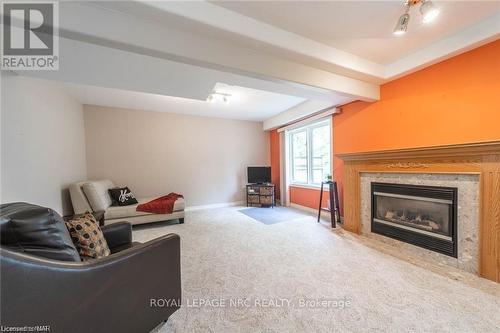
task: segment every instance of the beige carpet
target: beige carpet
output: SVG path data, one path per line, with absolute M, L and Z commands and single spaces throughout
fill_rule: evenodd
M 157 328 L 156 332 L 400 332 L 500 332 L 500 285 L 443 267 L 423 268 L 388 254 L 366 240 L 341 230 L 331 231 L 326 224 L 317 224 L 312 216 L 305 215 L 294 220 L 270 225 L 259 223 L 239 212 L 242 207 L 227 208 L 189 212 L 184 225 L 171 225 L 159 224 L 139 227 L 134 230 L 134 241 L 146 241 L 167 233 L 175 232 L 181 236 L 183 305 L 164 325 Z M 212 306 L 196 304 L 209 300 Z M 308 307 L 303 307 L 306 300 Z

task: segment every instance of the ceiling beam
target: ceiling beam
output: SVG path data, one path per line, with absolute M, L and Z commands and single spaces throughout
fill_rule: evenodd
M 205 1 L 191 1 L 181 2 L 159 1 L 142 2 L 156 9 L 168 12 L 218 28 L 225 30 L 287 50 L 333 64 L 339 67 L 377 77 L 383 76 L 384 72 L 384 66 L 355 55 L 296 34 L 246 16 Z
M 325 111 L 328 109 L 335 109 L 333 105 L 330 104 L 323 101 L 313 101 L 309 100 L 304 102 L 281 113 L 264 121 L 263 124 L 263 130 L 270 130 L 274 129 L 293 123 L 320 113 Z
M 63 37 L 119 49 L 131 52 L 164 59 L 246 76 L 269 81 L 277 81 L 313 87 L 361 100 L 370 101 L 378 100 L 380 96 L 379 85 L 340 75 L 260 52 L 218 39 L 207 37 L 184 31 L 171 29 L 154 20 L 143 20 L 121 12 L 108 10 L 85 3 L 64 2 L 60 3 L 60 33 Z
M 300 56 L 307 61 L 301 62 L 338 74 L 378 83 L 382 83 L 410 73 L 448 58 L 475 48 L 499 38 L 500 34 L 500 12 L 494 15 L 451 35 L 389 64 L 383 65 L 285 30 L 205 1 L 170 2 L 166 1 L 147 1 L 141 3 L 146 6 L 174 14 L 219 29 L 236 34 L 243 38 L 248 38 L 288 52 L 298 56 L 293 58 L 300 62 Z
M 29 76 L 51 80 L 101 87 L 201 100 L 205 100 L 218 82 L 233 86 L 239 86 L 276 93 L 332 103 L 347 98 L 324 89 L 313 88 L 308 86 L 277 81 L 263 80 L 208 68 L 159 58 L 65 38 L 60 38 L 60 65 L 58 71 L 18 71 L 18 75 Z

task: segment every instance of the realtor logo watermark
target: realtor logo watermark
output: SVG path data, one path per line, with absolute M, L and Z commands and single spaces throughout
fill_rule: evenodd
M 59 53 L 58 20 L 58 3 L 45 1 L 41 2 L 6 2 L 2 1 L 2 39 L 1 68 L 11 70 L 58 70 L 59 66 Z

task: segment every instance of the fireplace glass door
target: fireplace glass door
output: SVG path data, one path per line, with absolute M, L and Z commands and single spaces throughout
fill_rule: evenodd
M 457 188 L 381 183 L 372 183 L 372 232 L 380 234 L 416 245 L 452 256 L 456 256 L 456 239 L 457 201 Z
M 450 213 L 450 207 L 453 203 L 453 200 L 448 200 L 411 196 L 394 194 L 379 192 L 374 192 L 377 209 L 375 219 L 381 223 L 388 223 L 396 227 L 407 228 L 415 232 L 419 232 L 430 236 L 447 239 L 451 240 Z

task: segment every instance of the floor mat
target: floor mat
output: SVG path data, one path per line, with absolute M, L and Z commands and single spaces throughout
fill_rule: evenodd
M 267 225 L 270 225 L 283 222 L 290 220 L 299 218 L 307 216 L 306 214 L 296 211 L 296 210 L 284 207 L 265 208 L 257 207 L 239 210 L 241 213 L 257 221 Z

